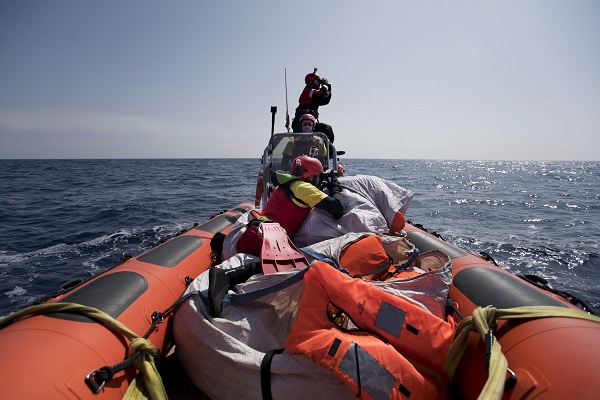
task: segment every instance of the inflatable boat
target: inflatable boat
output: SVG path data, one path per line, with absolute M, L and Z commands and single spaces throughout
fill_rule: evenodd
M 305 150 L 298 141 L 303 134 L 272 134 L 263 155 L 257 181 L 254 204 L 239 205 L 87 281 L 69 283 L 34 306 L 0 320 L 0 392 L 4 399 L 42 398 L 115 399 L 136 396 L 155 398 L 308 398 L 479 398 L 597 398 L 600 388 L 597 370 L 600 365 L 600 321 L 585 304 L 534 277 L 517 277 L 499 268 L 489 256 L 469 253 L 417 224 L 399 222 L 409 207 L 412 192 L 380 178 L 364 176 L 339 178 L 348 200 L 347 225 L 313 211 L 292 242 L 278 237 L 270 260 L 235 253 L 230 243 L 274 191 L 273 171 L 286 168 L 292 142 L 296 153 L 310 153 L 319 158 L 327 173 L 342 175 L 336 149 L 323 134 L 312 133 Z M 266 262 L 281 264 L 294 259 L 293 266 L 263 275 L 261 268 Z
M 171 332 L 172 308 L 191 280 L 210 266 L 213 260 L 209 241 L 216 234 L 225 234 L 241 214 L 252 208 L 251 204 L 240 205 L 166 241 L 139 256 L 123 260 L 121 264 L 85 282 L 77 281 L 67 283 L 55 293 L 49 295 L 40 305 L 24 311 L 23 317 L 18 312 L 2 320 L 0 335 L 0 350 L 2 354 L 0 365 L 0 390 L 4 399 L 75 398 L 94 398 L 121 399 L 135 375 L 135 367 L 122 368 L 118 365 L 128 358 L 129 343 L 134 339 L 130 332 L 135 332 L 140 337 L 145 336 L 160 353 L 157 358 L 164 357 L 174 344 Z M 99 317 L 94 310 L 100 310 L 103 315 Z M 118 323 L 122 324 L 125 331 L 119 329 Z M 17 316 L 19 321 L 11 322 Z

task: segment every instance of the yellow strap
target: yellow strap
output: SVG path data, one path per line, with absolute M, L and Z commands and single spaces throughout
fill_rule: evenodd
M 74 313 L 86 316 L 101 323 L 105 326 L 112 330 L 118 330 L 130 341 L 129 352 L 130 357 L 138 351 L 142 353 L 136 360 L 134 365 L 140 372 L 131 383 L 123 399 L 150 399 L 157 400 L 168 399 L 160 376 L 154 363 L 155 347 L 150 341 L 139 336 L 128 328 L 123 324 L 109 315 L 98 309 L 73 303 L 46 303 L 27 308 L 14 313 L 4 318 L 0 319 L 0 327 L 17 320 L 33 315 L 62 312 Z
M 582 311 L 567 308 L 550 306 L 530 306 L 507 309 L 497 309 L 491 306 L 484 308 L 479 307 L 475 309 L 472 316 L 466 318 L 460 322 L 455 332 L 454 338 L 444 366 L 444 371 L 450 380 L 453 381 L 456 373 L 456 369 L 466 347 L 469 332 L 476 330 L 484 341 L 489 328 L 495 326 L 497 320 L 506 319 L 525 319 L 557 317 L 582 319 L 600 323 L 600 318 Z M 507 362 L 500 345 L 494 336 L 487 381 L 478 399 L 501 399 L 503 393 L 507 369 Z

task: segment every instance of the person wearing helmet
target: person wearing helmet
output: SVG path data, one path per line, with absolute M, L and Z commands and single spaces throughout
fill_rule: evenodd
M 315 158 L 325 159 L 323 158 L 327 156 L 327 151 L 323 139 L 317 135 L 313 136 L 299 135 L 287 143 L 282 153 L 281 169 L 288 171 L 290 170 L 290 161 L 301 155 L 308 155 Z M 304 114 L 300 119 L 303 134 L 313 132 L 314 128 L 318 123 L 312 114 Z
M 336 177 L 331 177 L 327 184 L 329 195 L 318 189 L 321 175 L 324 171 L 321 162 L 317 159 L 304 155 L 293 160 L 291 174 L 280 172 L 275 173 L 279 184 L 262 209 L 260 217 L 250 222 L 246 230 L 237 242 L 236 249 L 238 253 L 247 253 L 260 257 L 262 245 L 262 237 L 258 234 L 260 223 L 265 222 L 278 222 L 292 239 L 310 211 L 315 207 L 323 210 L 331 214 L 333 218 L 338 219 L 344 214 L 344 202 L 340 193 L 341 189 Z
M 315 72 L 307 74 L 305 78 L 305 86 L 299 98 L 299 104 L 296 109 L 294 118 L 292 122 L 292 128 L 294 132 L 303 132 L 301 124 L 302 117 L 307 113 L 315 117 L 315 125 L 312 130 L 324 133 L 333 144 L 334 138 L 333 130 L 330 125 L 318 122 L 319 114 L 318 110 L 319 106 L 328 105 L 331 99 L 331 85 L 326 78 L 322 78 L 317 74 L 315 68 Z
M 300 121 L 301 128 L 301 132 L 313 132 L 315 127 L 317 123 L 316 119 L 312 114 L 308 114 L 308 113 L 301 116 Z

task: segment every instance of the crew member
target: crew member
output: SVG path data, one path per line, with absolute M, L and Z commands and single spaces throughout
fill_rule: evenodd
M 316 72 L 307 74 L 305 78 L 305 86 L 299 98 L 299 104 L 295 112 L 295 116 L 292 122 L 292 126 L 293 132 L 302 132 L 301 121 L 301 117 L 305 114 L 311 114 L 318 120 L 319 116 L 318 107 L 326 105 L 330 103 L 332 93 L 330 84 L 326 78 L 321 78 Z M 330 125 L 318 122 L 313 131 L 324 133 L 333 144 L 334 138 L 333 128 Z
M 262 236 L 258 233 L 261 222 L 278 222 L 292 239 L 313 207 L 321 209 L 331 214 L 335 219 L 339 219 L 344 213 L 344 203 L 340 192 L 341 188 L 335 176 L 330 177 L 327 184 L 329 195 L 318 189 L 321 175 L 324 171 L 320 160 L 303 155 L 293 160 L 292 165 L 292 174 L 277 172 L 277 179 L 279 184 L 262 209 L 261 216 L 251 221 L 237 243 L 236 248 L 237 253 L 247 253 L 260 257 L 262 249 Z
M 298 136 L 287 143 L 282 153 L 281 169 L 285 171 L 290 171 L 290 161 L 301 155 L 306 155 L 326 161 L 327 152 L 323 140 L 317 136 Z M 314 116 L 310 114 L 305 114 L 301 117 L 300 121 L 303 133 L 308 133 L 313 132 L 317 122 Z

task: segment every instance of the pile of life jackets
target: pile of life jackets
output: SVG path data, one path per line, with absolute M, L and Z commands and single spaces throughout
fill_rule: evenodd
M 323 367 L 330 370 L 359 396 L 365 398 L 401 398 L 434 399 L 440 398 L 443 388 L 443 365 L 451 343 L 455 327 L 453 320 L 446 321 L 406 299 L 383 291 L 369 282 L 351 277 L 323 262 L 315 262 L 304 276 L 305 287 L 299 303 L 298 315 L 285 345 L 287 352 L 302 354 Z

